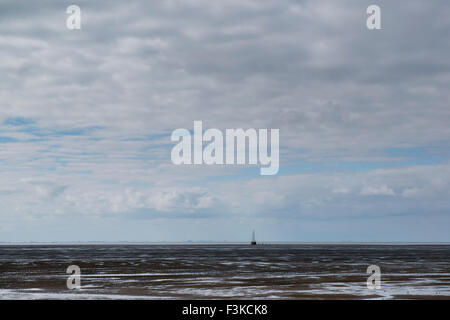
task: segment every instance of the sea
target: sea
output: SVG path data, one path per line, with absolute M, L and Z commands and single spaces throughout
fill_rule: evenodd
M 450 245 L 446 244 L 261 244 L 254 246 L 247 244 L 44 244 L 0 245 L 0 299 L 214 299 L 450 299 Z M 379 267 L 378 288 L 374 287 L 373 273 L 367 271 L 369 266 Z M 69 266 L 78 266 L 79 274 L 67 273 Z

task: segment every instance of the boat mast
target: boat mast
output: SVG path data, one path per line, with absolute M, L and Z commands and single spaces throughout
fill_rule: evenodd
M 253 230 L 252 234 L 252 238 L 251 245 L 256 245 L 255 231 Z

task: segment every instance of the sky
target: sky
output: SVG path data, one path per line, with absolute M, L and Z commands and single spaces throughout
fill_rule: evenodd
M 450 240 L 450 4 L 448 0 L 421 1 L 335 0 L 169 0 L 165 1 L 1 0 L 0 9 L 0 242 L 134 241 L 250 241 L 253 228 L 258 241 L 357 242 L 388 241 L 433 242 Z M 195 119 L 203 121 L 203 128 L 274 128 L 280 131 L 280 169 L 276 176 L 260 176 L 258 166 L 228 165 L 174 165 L 169 157 L 174 146 L 169 135 L 177 128 L 192 130 Z M 367 9 L 372 3 L 381 6 L 381 30 L 366 29 Z M 74 4 L 81 8 L 81 30 L 66 29 L 67 7 Z

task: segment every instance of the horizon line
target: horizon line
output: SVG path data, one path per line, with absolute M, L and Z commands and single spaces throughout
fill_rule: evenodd
M 192 241 L 187 240 L 183 241 L 0 241 L 0 246 L 7 245 L 226 245 L 250 245 L 250 241 L 214 241 L 206 240 Z M 450 242 L 442 241 L 443 242 L 435 241 L 324 241 L 269 241 L 271 242 L 263 241 L 257 241 L 257 244 L 262 245 L 280 245 L 284 244 L 289 245 L 289 244 L 308 245 L 450 245 Z

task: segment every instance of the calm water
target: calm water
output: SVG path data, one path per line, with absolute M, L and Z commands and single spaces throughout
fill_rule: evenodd
M 450 298 L 450 245 L 266 245 L 253 247 L 249 245 L 56 245 L 0 246 L 0 298 L 5 299 L 162 299 L 207 299 L 228 298 L 309 299 L 328 298 L 337 299 L 430 298 Z M 371 264 L 379 265 L 382 273 L 380 290 L 369 290 L 366 285 L 367 278 L 366 269 Z M 68 265 L 78 265 L 81 269 L 81 290 L 69 290 L 66 286 Z

